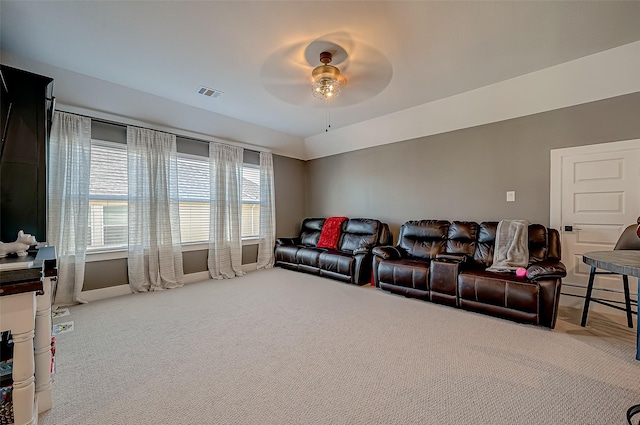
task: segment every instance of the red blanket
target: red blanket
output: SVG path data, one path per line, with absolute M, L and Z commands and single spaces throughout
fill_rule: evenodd
M 348 219 L 348 217 L 342 217 L 338 216 L 336 217 L 331 217 L 327 218 L 322 228 L 320 236 L 317 247 L 336 249 L 340 238 L 341 230 L 342 223 Z

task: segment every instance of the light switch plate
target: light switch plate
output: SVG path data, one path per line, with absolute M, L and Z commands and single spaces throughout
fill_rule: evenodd
M 507 191 L 506 194 L 506 201 L 509 202 L 515 202 L 515 191 Z

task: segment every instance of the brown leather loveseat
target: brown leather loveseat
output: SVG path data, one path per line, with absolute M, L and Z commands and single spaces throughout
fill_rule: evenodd
M 446 304 L 514 320 L 554 328 L 556 320 L 562 277 L 566 276 L 565 266 L 560 262 L 561 246 L 558 232 L 538 224 L 531 224 L 528 228 L 529 263 L 526 276 L 517 277 L 515 273 L 491 272 L 485 270 L 492 265 L 498 222 L 473 222 L 434 220 L 407 221 L 401 226 L 397 246 L 381 246 L 374 248 L 373 271 L 376 286 L 384 290 L 403 295 Z
M 275 256 L 275 265 L 288 269 L 305 272 L 360 285 L 371 283 L 372 265 L 372 248 L 382 244 L 387 245 L 392 243 L 392 235 L 387 224 L 374 219 L 360 218 L 351 218 L 344 221 L 341 227 L 336 249 L 323 248 L 317 247 L 321 232 L 326 218 L 305 218 L 302 223 L 299 236 L 295 238 L 277 238 L 274 252 Z

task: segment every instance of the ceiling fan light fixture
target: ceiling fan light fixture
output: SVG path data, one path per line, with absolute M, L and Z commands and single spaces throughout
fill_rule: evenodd
M 329 64 L 332 59 L 332 54 L 328 52 L 322 52 L 320 55 L 320 60 L 323 64 L 313 69 L 312 74 L 312 92 L 315 97 L 327 100 L 336 97 L 340 92 L 341 86 L 339 78 L 340 78 L 340 72 L 338 68 Z
M 322 99 L 330 99 L 335 97 L 339 94 L 341 89 L 340 84 L 338 80 L 334 78 L 320 78 L 322 79 L 315 80 L 312 85 L 312 91 L 315 97 Z

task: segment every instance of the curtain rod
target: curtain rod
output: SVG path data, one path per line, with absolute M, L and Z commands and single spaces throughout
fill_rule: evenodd
M 163 131 L 152 128 L 146 127 L 142 125 L 128 124 L 116 121 L 103 118 L 99 118 L 95 117 L 85 114 L 75 112 L 71 112 L 60 108 L 56 110 L 63 112 L 80 116 L 88 118 L 94 121 L 107 124 L 114 125 L 121 127 L 134 126 L 136 127 L 154 131 Z M 195 138 L 190 136 L 180 135 L 171 132 L 165 131 L 164 132 L 175 135 L 177 137 L 201 143 L 210 143 L 211 141 Z M 258 153 L 263 152 L 270 152 L 267 150 L 260 150 L 253 148 L 245 148 L 246 144 L 242 143 L 237 143 L 236 146 L 240 146 L 247 150 Z M 215 143 L 230 144 L 234 143 L 217 142 L 213 141 Z

